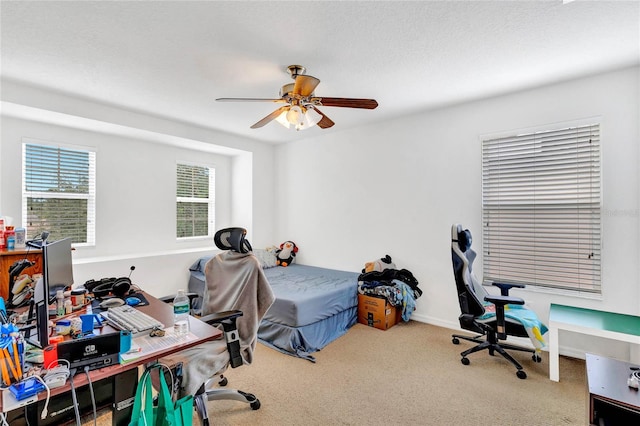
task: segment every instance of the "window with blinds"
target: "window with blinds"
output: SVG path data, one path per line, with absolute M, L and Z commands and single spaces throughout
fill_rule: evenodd
M 600 125 L 592 124 L 482 140 L 483 270 L 485 282 L 510 282 L 590 293 L 601 293 L 601 172 Z
M 38 236 L 44 231 L 49 231 L 49 240 L 57 240 L 71 236 L 73 245 L 95 245 L 95 164 L 96 152 L 88 150 L 64 147 L 26 140 L 23 144 L 22 215 L 22 222 L 26 227 L 29 239 Z
M 185 164 L 177 164 L 177 177 L 176 234 L 177 238 L 201 237 L 212 235 L 211 231 L 215 226 L 215 169 L 209 167 Z

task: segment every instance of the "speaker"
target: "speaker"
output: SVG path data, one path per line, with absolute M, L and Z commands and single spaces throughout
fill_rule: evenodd
M 54 367 L 58 365 L 57 360 L 58 360 L 57 349 L 57 345 L 52 345 L 45 347 L 43 351 L 44 355 L 44 362 L 43 366 L 46 370 Z

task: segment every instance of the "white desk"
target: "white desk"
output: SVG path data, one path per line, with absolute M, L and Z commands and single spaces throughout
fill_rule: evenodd
M 598 337 L 602 337 L 640 345 L 640 316 L 635 316 L 555 304 L 551 304 L 549 319 L 549 376 L 552 381 L 559 381 L 559 330 L 575 332 Z

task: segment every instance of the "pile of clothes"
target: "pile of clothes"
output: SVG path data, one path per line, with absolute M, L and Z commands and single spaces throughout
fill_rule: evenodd
M 404 269 L 398 270 L 389 255 L 384 256 L 386 257 L 374 261 L 365 263 L 365 267 L 362 271 L 358 278 L 358 292 L 365 295 L 382 297 L 387 299 L 390 304 L 401 310 L 403 321 L 407 322 L 415 309 L 416 301 L 422 294 L 422 290 L 419 289 L 418 282 L 410 271 Z

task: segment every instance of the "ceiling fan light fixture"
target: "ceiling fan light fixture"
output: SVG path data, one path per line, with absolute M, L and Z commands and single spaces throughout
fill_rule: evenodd
M 280 115 L 277 116 L 275 120 L 283 126 L 288 129 L 292 126 L 291 125 L 287 119 L 287 116 L 288 110 L 284 110 Z
M 293 106 L 279 114 L 275 119 L 279 123 L 284 127 L 288 129 L 294 128 L 299 131 L 315 126 L 322 118 L 322 115 L 317 112 L 313 107 L 306 108 L 297 106 Z
M 307 110 L 305 114 L 305 120 L 307 127 L 311 127 L 315 125 L 322 119 L 322 115 L 317 112 L 314 108 L 307 108 Z
M 304 114 L 302 110 L 298 105 L 293 105 L 289 110 L 286 115 L 287 120 L 292 126 L 300 127 L 304 126 L 305 122 L 305 118 Z

